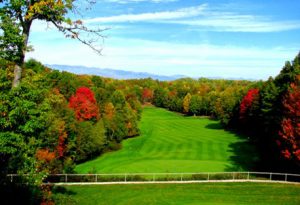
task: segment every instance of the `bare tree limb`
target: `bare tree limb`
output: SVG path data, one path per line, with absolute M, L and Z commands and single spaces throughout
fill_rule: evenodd
M 101 33 L 103 33 L 105 31 L 109 29 L 110 28 L 100 29 L 90 29 L 83 25 L 82 21 L 78 20 L 78 21 L 73 22 L 73 24 L 69 26 L 65 26 L 61 25 L 54 21 L 51 21 L 54 26 L 60 31 L 64 33 L 64 35 L 68 38 L 76 39 L 82 43 L 90 48 L 98 54 L 101 55 L 102 49 L 103 48 L 97 48 L 96 44 L 95 46 L 94 44 L 99 41 L 100 37 L 102 40 L 107 37 Z M 86 38 L 81 37 L 81 36 L 83 32 L 90 35 L 93 35 L 97 38 L 84 39 Z

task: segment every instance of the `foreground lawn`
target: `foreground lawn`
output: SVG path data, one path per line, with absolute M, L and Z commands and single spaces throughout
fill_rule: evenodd
M 167 172 L 192 172 L 215 171 L 234 171 L 249 170 L 255 159 L 255 152 L 246 140 L 233 133 L 223 130 L 219 122 L 210 120 L 206 118 L 192 117 L 186 117 L 163 109 L 152 107 L 146 107 L 143 112 L 142 119 L 140 123 L 141 135 L 135 138 L 124 140 L 122 149 L 115 152 L 107 153 L 100 157 L 77 166 L 76 171 L 80 173 L 114 173 Z
M 120 205 L 147 204 L 159 204 L 163 205 L 168 204 L 236 204 L 245 204 L 256 205 L 261 204 L 265 205 L 270 204 L 274 205 L 278 204 L 282 205 L 286 204 L 287 205 L 300 204 L 300 185 L 269 184 L 253 183 L 217 183 L 215 184 L 209 183 L 203 184 L 155 184 L 133 185 L 109 185 L 79 186 L 57 187 L 55 197 L 60 199 L 57 204 L 75 204 L 112 205 L 116 204 Z

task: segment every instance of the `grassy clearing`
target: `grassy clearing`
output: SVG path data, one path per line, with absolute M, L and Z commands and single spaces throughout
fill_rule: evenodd
M 141 136 L 123 141 L 123 149 L 115 152 L 107 153 L 100 157 L 77 166 L 76 171 L 80 173 L 86 173 L 90 172 L 97 173 L 120 173 L 161 172 L 183 172 L 224 171 L 238 171 L 250 169 L 255 159 L 255 152 L 246 140 L 233 133 L 223 130 L 219 122 L 210 120 L 206 118 L 192 117 L 186 117 L 163 109 L 151 107 L 146 107 L 143 112 L 142 120 L 140 124 Z
M 282 205 L 286 204 L 287 205 L 300 204 L 300 185 L 272 184 L 248 183 L 222 183 L 208 184 L 163 184 L 125 185 L 83 186 L 57 187 L 55 194 L 56 197 L 60 197 L 58 204 L 91 204 L 95 205 L 110 204 L 126 205 L 139 204 L 163 204 L 190 204 L 244 204 L 257 205 L 261 204 L 266 205 L 270 204 L 274 205 L 278 204 Z

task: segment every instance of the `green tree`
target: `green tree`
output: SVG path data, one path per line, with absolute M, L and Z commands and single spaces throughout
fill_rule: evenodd
M 138 112 L 132 109 L 131 105 L 128 103 L 127 102 L 125 108 L 124 106 L 124 111 L 125 125 L 127 129 L 127 133 L 126 135 L 127 137 L 131 137 L 135 136 L 139 134 L 138 121 Z
M 117 90 L 112 94 L 111 99 L 111 103 L 112 101 L 113 105 L 117 107 L 118 106 L 122 107 L 121 108 L 125 106 L 126 100 L 124 95 L 122 91 L 118 90 Z
M 32 23 L 36 20 L 40 20 L 48 22 L 52 24 L 67 37 L 78 40 L 84 44 L 90 47 L 95 51 L 100 52 L 92 42 L 95 42 L 90 39 L 86 39 L 80 34 L 83 32 L 87 32 L 96 36 L 94 37 L 102 37 L 101 33 L 104 31 L 100 29 L 94 30 L 89 29 L 83 25 L 82 21 L 78 20 L 72 22 L 70 18 L 67 17 L 67 13 L 74 10 L 74 4 L 75 0 L 5 0 L 1 0 L 0 15 L 0 29 L 1 33 L 0 42 L 0 58 L 2 58 L 15 62 L 13 87 L 17 87 L 20 83 L 25 56 L 26 52 L 31 49 L 28 45 L 29 37 Z
M 97 123 L 93 124 L 92 122 L 88 121 L 80 122 L 78 125 L 77 129 L 76 150 L 76 160 L 79 161 L 83 161 L 91 158 L 95 156 L 99 155 L 104 146 L 105 140 L 105 131 L 103 121 L 102 119 L 97 122 Z
M 180 98 L 176 96 L 169 98 L 171 99 L 169 103 L 168 107 L 171 111 L 182 112 L 183 110 L 183 99 Z
M 26 69 L 30 69 L 34 71 L 36 73 L 40 73 L 44 71 L 45 71 L 45 66 L 41 63 L 37 61 L 34 59 L 30 59 L 26 62 L 25 63 L 24 68 Z
M 242 90 L 246 88 L 231 87 L 228 87 L 227 89 L 220 93 L 220 97 L 216 100 L 215 105 L 215 114 L 217 117 L 221 122 L 223 125 L 228 126 L 230 122 L 234 117 L 235 114 L 238 113 L 239 108 L 239 104 L 244 94 Z
M 261 93 L 261 104 L 260 108 L 261 118 L 260 123 L 262 123 L 263 130 L 264 134 L 271 134 L 272 136 L 276 136 L 279 124 L 281 119 L 280 114 L 280 101 L 279 90 L 276 86 L 274 82 L 273 78 L 269 78 L 264 84 L 264 86 L 262 86 Z
M 280 73 L 275 79 L 275 83 L 278 88 L 280 88 L 280 90 L 281 94 L 285 93 L 288 89 L 291 83 L 295 82 L 298 75 L 300 75 L 300 51 L 297 56 L 294 59 L 292 63 L 288 61 L 285 64 Z
M 197 95 L 193 95 L 191 98 L 190 105 L 190 109 L 189 107 L 190 112 L 194 114 L 195 115 L 200 115 L 202 104 L 202 97 Z
M 160 87 L 159 87 L 155 90 L 154 91 L 153 101 L 155 105 L 155 106 L 160 107 L 164 107 L 166 106 L 167 96 L 167 92 L 164 88 Z

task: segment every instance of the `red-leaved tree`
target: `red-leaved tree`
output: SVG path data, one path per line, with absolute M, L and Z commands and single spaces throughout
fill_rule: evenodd
M 66 131 L 64 131 L 61 133 L 60 134 L 58 138 L 57 153 L 57 154 L 59 158 L 63 157 L 66 150 L 66 145 L 65 140 L 67 139 L 67 135 Z
M 250 89 L 246 95 L 244 97 L 241 102 L 240 107 L 240 118 L 242 119 L 246 118 L 249 113 L 249 111 L 250 113 L 254 102 L 259 100 L 259 89 Z
M 300 163 L 300 84 L 291 84 L 289 92 L 285 96 L 283 100 L 284 113 L 284 117 L 281 123 L 281 129 L 279 133 L 280 139 L 279 143 L 282 155 L 287 159 L 295 160 L 298 163 Z
M 85 87 L 81 87 L 79 88 L 78 88 L 75 94 L 76 95 L 71 96 L 69 103 L 69 107 L 73 109 L 75 113 L 77 120 L 82 121 L 93 119 L 98 119 L 99 115 L 99 108 L 98 108 L 94 94 L 89 88 Z

